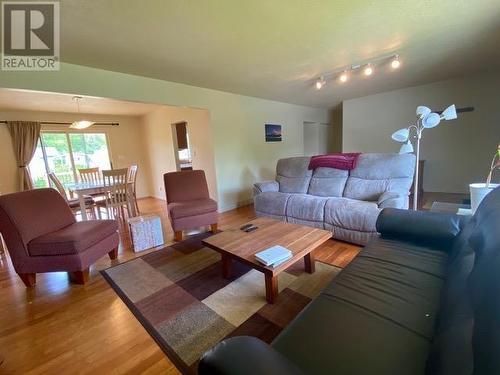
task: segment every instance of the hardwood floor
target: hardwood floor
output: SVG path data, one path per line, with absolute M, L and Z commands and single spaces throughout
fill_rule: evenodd
M 0 374 L 53 374 L 57 373 L 130 374 L 142 373 L 151 374 L 178 374 L 177 370 L 99 273 L 98 271 L 148 252 L 132 253 L 128 227 L 122 225 L 120 232 L 121 241 L 117 260 L 111 261 L 107 256 L 102 258 L 91 268 L 89 282 L 85 286 L 70 284 L 66 273 L 37 274 L 37 287 L 27 290 L 15 272 L 7 253 L 0 254 L 0 364 Z M 315 251 L 315 259 L 342 267 L 346 266 L 359 252 L 360 247 L 338 241 L 330 240 Z M 166 202 L 156 199 L 149 198 L 138 201 L 141 213 L 155 213 L 161 216 L 167 245 L 173 242 L 173 232 L 166 218 Z M 218 225 L 221 230 L 233 226 L 240 225 L 254 218 L 253 206 L 247 206 L 221 214 Z

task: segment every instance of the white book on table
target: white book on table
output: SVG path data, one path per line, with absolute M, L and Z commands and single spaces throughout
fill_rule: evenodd
M 275 268 L 283 263 L 284 263 L 290 259 L 292 258 L 293 254 L 290 254 L 290 255 L 283 259 L 270 265 L 270 267 Z
M 288 259 L 292 256 L 292 252 L 284 247 L 279 245 L 276 245 L 255 254 L 257 260 L 267 266 L 273 265 L 279 262 L 282 262 Z

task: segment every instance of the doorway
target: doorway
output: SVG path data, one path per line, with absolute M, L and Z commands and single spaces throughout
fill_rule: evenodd
M 310 156 L 327 154 L 330 150 L 330 144 L 331 130 L 329 124 L 325 124 L 316 122 L 310 122 L 304 121 L 303 124 L 304 156 Z
M 193 169 L 192 157 L 189 139 L 188 129 L 187 122 L 183 121 L 172 124 L 172 128 L 174 149 L 174 155 L 176 163 L 176 167 L 177 171 L 189 170 Z

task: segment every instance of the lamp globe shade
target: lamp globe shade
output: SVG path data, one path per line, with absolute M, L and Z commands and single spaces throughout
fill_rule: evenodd
M 422 124 L 424 128 L 432 128 L 436 126 L 440 123 L 441 117 L 436 113 L 431 113 L 427 115 L 422 119 Z
M 427 115 L 431 113 L 431 109 L 425 106 L 418 106 L 416 110 L 416 113 L 418 117 L 422 118 Z
M 409 134 L 409 130 L 406 128 L 402 128 L 393 133 L 391 136 L 392 139 L 398 142 L 405 142 L 408 140 Z
M 403 154 L 412 153 L 414 150 L 412 143 L 409 140 L 405 143 L 403 143 L 399 151 L 399 154 Z
M 457 118 L 457 114 L 455 105 L 452 105 L 448 107 L 442 112 L 441 117 L 445 119 L 446 120 L 452 120 Z

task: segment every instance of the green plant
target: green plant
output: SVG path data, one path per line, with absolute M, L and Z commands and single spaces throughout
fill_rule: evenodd
M 492 175 L 494 170 L 497 168 L 499 168 L 500 170 L 500 143 L 499 143 L 497 148 L 497 152 L 494 155 L 490 166 L 490 170 L 486 180 L 486 187 L 488 188 L 491 182 Z

